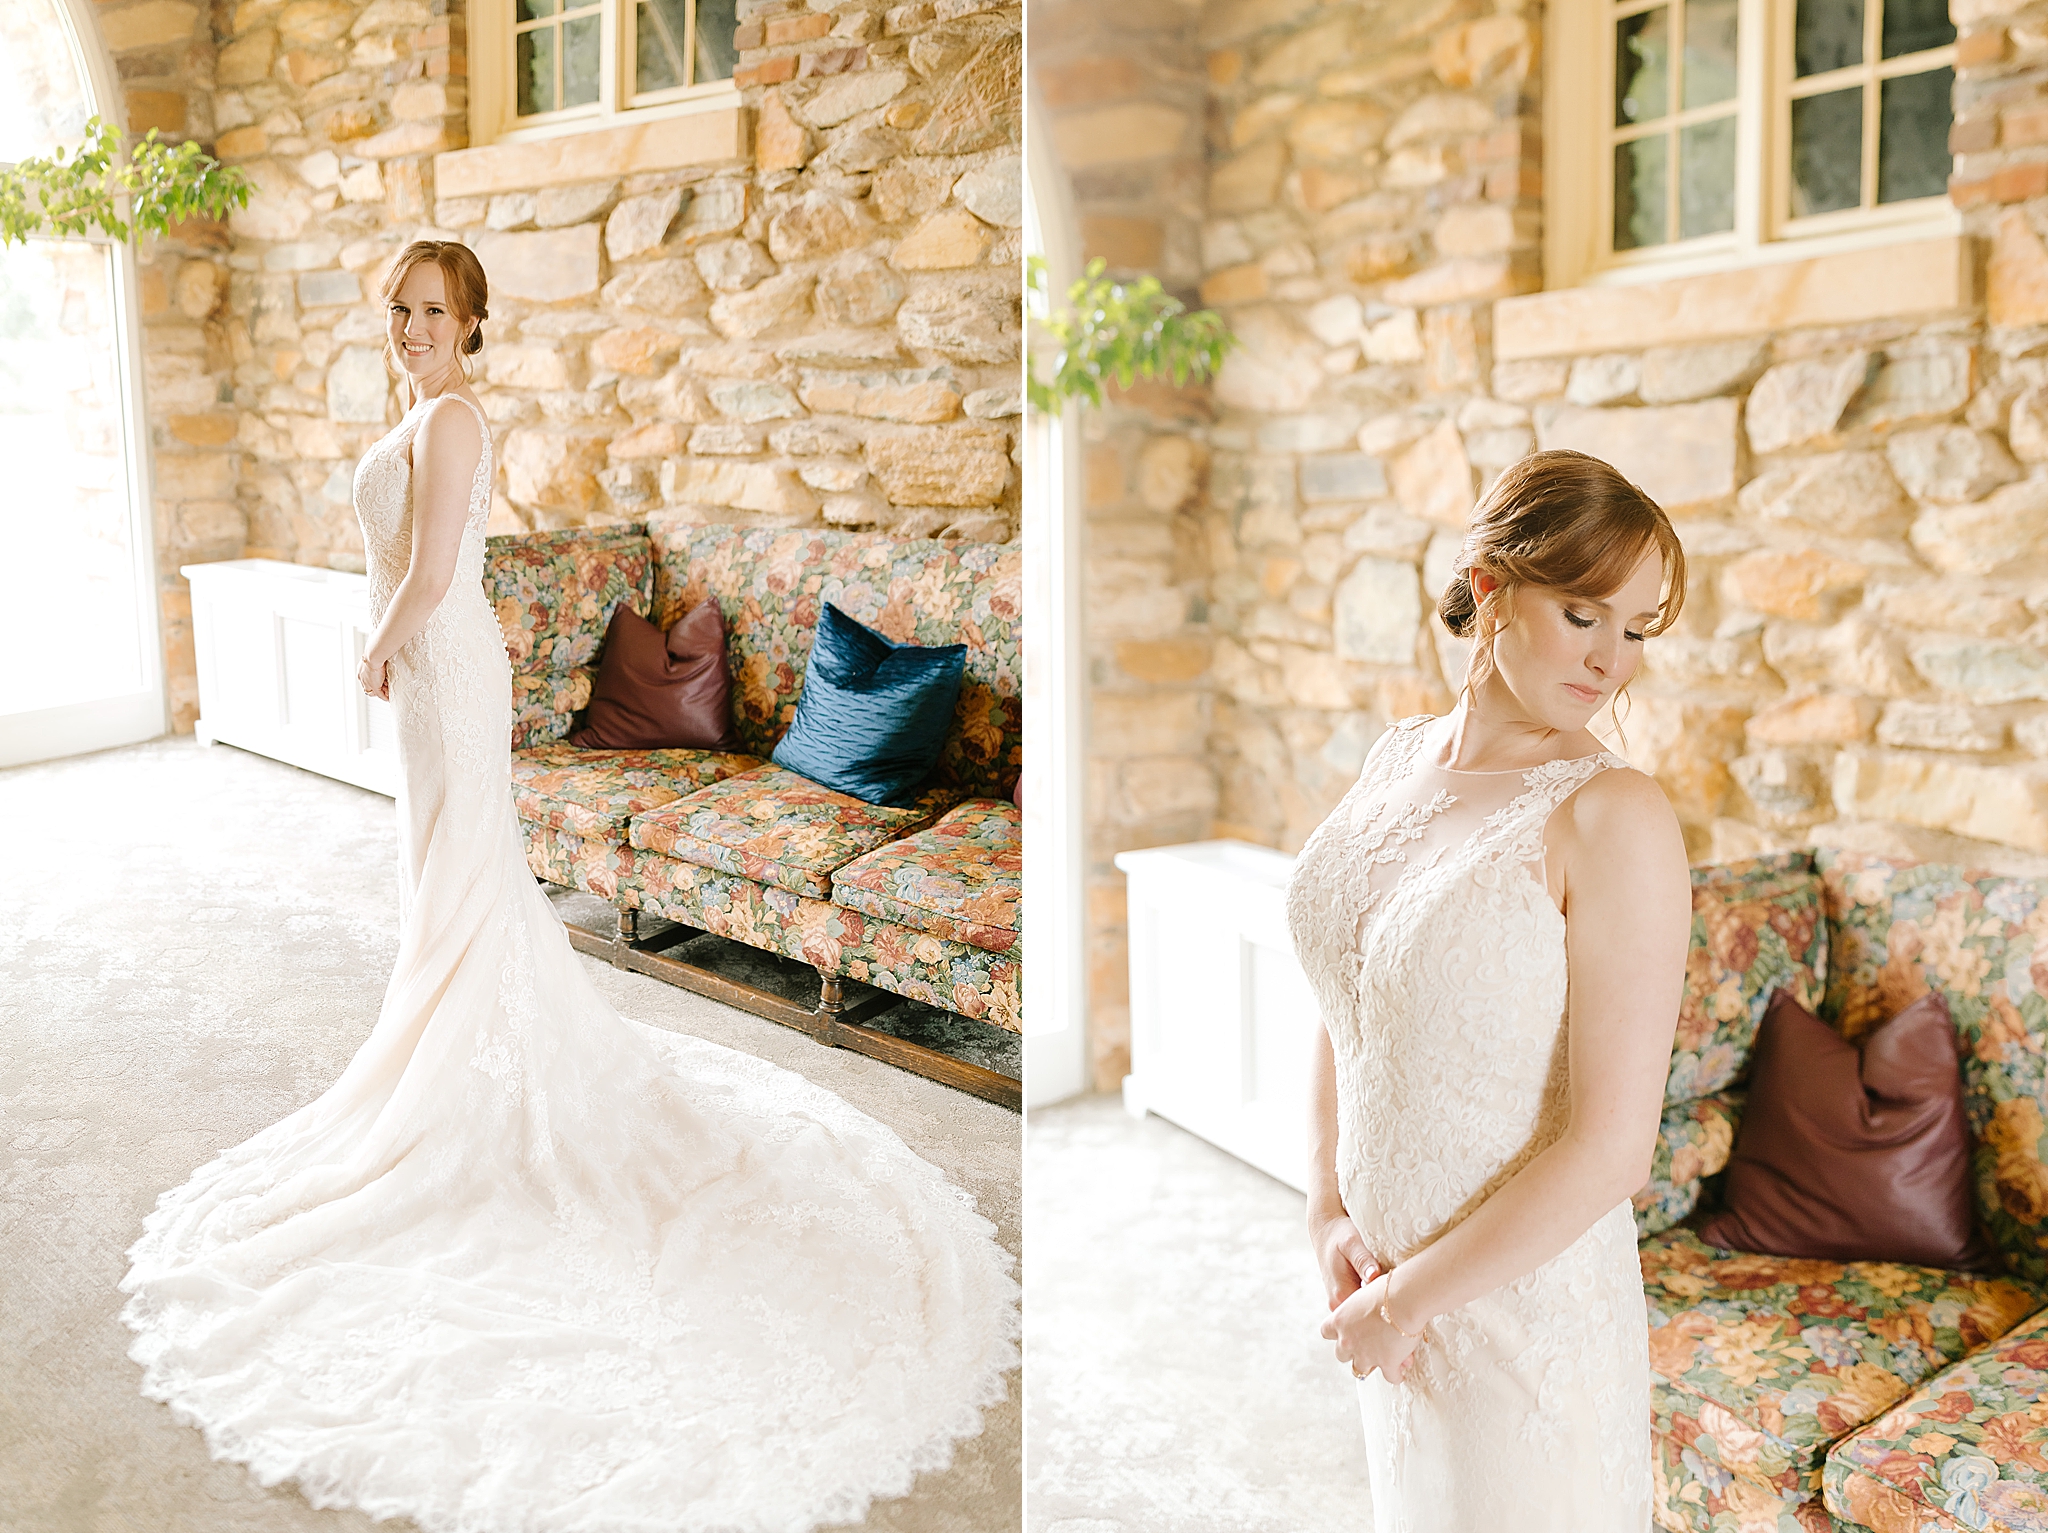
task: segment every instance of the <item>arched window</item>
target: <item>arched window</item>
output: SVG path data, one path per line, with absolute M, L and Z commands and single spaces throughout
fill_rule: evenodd
M 154 737 L 165 730 L 162 663 L 140 431 L 134 262 L 130 249 L 98 237 L 40 238 L 0 247 L 0 454 L 7 480 L 0 511 L 0 655 L 0 765 L 43 759 Z M 0 163 L 10 164 L 78 142 L 92 113 L 120 118 L 113 75 L 81 0 L 6 0 L 0 7 Z

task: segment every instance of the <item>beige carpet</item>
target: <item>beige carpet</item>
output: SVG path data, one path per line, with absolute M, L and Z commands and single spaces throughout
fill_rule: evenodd
M 310 1509 L 290 1486 L 263 1491 L 236 1465 L 209 1461 L 200 1436 L 142 1397 L 119 1317 L 123 1253 L 160 1190 L 325 1089 L 372 1027 L 396 946 L 396 817 L 390 800 L 226 746 L 204 750 L 184 736 L 62 762 L 0 771 L 0 827 L 8 855 L 0 895 L 0 1529 L 7 1533 L 402 1533 L 408 1525 Z M 883 1122 L 975 1196 L 1014 1254 L 1019 1248 L 1019 1118 L 1000 1108 L 651 979 L 584 958 L 592 977 L 623 1014 L 751 1053 L 802 1073 Z M 1021 1526 L 1018 1386 L 944 1473 L 923 1476 L 910 1497 L 876 1505 L 864 1527 L 894 1533 L 987 1533 Z
M 1369 1533 L 1372 1527 L 1360 1422 L 1351 1381 L 1316 1332 L 1325 1306 L 1307 1242 L 1303 1196 L 1157 1117 L 1132 1120 L 1113 1097 L 1090 1097 L 1030 1112 L 1025 1156 L 1031 1253 L 1026 1289 L 1028 1443 L 1027 1525 L 1031 1533 Z

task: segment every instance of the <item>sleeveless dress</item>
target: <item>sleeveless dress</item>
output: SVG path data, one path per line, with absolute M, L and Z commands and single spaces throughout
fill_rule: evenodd
M 1371 750 L 1358 781 L 1303 847 L 1288 889 L 1289 927 L 1334 1047 L 1338 1114 L 1337 1174 L 1345 1207 L 1370 1251 L 1387 1266 L 1407 1259 L 1463 1220 L 1563 1131 L 1568 1117 L 1565 922 L 1544 887 L 1542 831 L 1551 812 L 1596 773 L 1628 764 L 1608 752 L 1512 772 L 1460 772 L 1429 765 L 1424 745 L 1428 716 L 1393 724 Z M 1647 1329 L 1631 1206 L 1621 1201 L 1564 1251 L 1531 1272 L 1431 1321 L 1400 1384 L 1375 1371 L 1359 1383 L 1375 1533 L 1644 1533 L 1650 1521 L 1651 1455 Z
M 918 1472 L 942 1468 L 1005 1392 L 1019 1326 L 1011 1262 L 970 1200 L 886 1128 L 798 1076 L 748 1056 L 623 1020 L 594 987 L 525 863 L 509 780 L 510 668 L 481 584 L 492 465 L 487 422 L 452 585 L 426 625 L 390 662 L 400 756 L 400 949 L 374 1031 L 325 1095 L 200 1169 L 150 1214 L 122 1285 L 145 1393 L 204 1431 L 212 1455 L 245 1462 L 263 1485 L 294 1478 L 311 1504 L 409 1517 L 430 1533 L 652 1533 L 656 1530 L 791 1533 L 861 1518 L 872 1498 L 904 1494 Z M 379 618 L 409 565 L 412 513 L 409 447 L 431 400 L 364 454 L 354 484 Z

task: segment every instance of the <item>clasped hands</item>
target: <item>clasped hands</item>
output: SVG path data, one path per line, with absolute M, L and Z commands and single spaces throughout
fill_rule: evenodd
M 388 661 L 373 665 L 366 655 L 359 667 L 358 678 L 359 684 L 366 695 L 386 700 L 390 699 Z M 511 643 L 509 639 L 505 641 L 508 660 L 514 659 Z
M 1421 1338 L 1402 1334 L 1381 1315 L 1381 1306 L 1388 1300 L 1391 1275 L 1368 1250 L 1348 1216 L 1339 1214 L 1316 1227 L 1313 1243 L 1331 1312 L 1321 1325 L 1321 1336 L 1335 1343 L 1337 1360 L 1349 1366 L 1355 1378 L 1368 1377 L 1376 1368 L 1391 1382 L 1401 1382 Z

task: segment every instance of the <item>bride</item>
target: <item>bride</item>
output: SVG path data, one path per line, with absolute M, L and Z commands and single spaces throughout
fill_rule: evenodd
M 1645 1533 L 1651 1514 L 1650 1370 L 1630 1195 L 1648 1178 L 1682 989 L 1691 911 L 1685 850 L 1675 815 L 1655 782 L 1606 750 L 1586 726 L 1629 685 L 1648 638 L 1669 629 L 1685 596 L 1684 553 L 1664 512 L 1607 464 L 1573 451 L 1545 451 L 1509 467 L 1477 510 L 1439 610 L 1450 632 L 1475 640 L 1461 703 L 1447 716 L 1403 719 L 1380 736 L 1352 790 L 1303 846 L 1288 893 L 1291 932 L 1322 1011 L 1314 1039 L 1310 1233 L 1331 1309 L 1322 1331 L 1360 1381 L 1373 1519 L 1381 1533 Z
M 487 313 L 484 271 L 463 245 L 419 240 L 400 253 L 385 282 L 389 348 L 414 396 L 402 422 L 363 455 L 354 484 L 377 618 L 360 684 L 394 704 L 400 751 L 400 949 L 375 1028 L 332 1088 L 164 1194 L 130 1253 L 125 1312 L 146 1393 L 204 1432 L 212 1455 L 244 1462 L 265 1486 L 294 1478 L 311 1504 L 409 1517 L 430 1533 L 609 1533 L 614 1530 L 788 1533 L 861 1519 L 871 1499 L 905 1494 L 917 1472 L 942 1468 L 1005 1392 L 1018 1326 L 1011 1262 L 970 1200 L 882 1126 L 795 1075 L 725 1049 L 623 1020 L 593 987 L 525 863 L 509 782 L 510 678 L 502 637 L 480 583 L 494 459 L 487 422 L 465 379 Z

